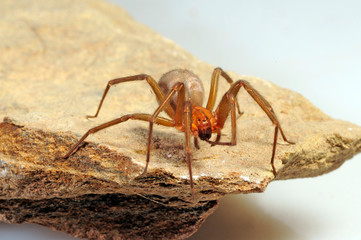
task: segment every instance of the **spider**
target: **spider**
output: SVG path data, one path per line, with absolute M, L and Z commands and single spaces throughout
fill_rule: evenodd
M 148 168 L 150 157 L 150 150 L 153 128 L 154 123 L 168 127 L 173 127 L 185 133 L 185 150 L 189 171 L 191 192 L 193 197 L 194 191 L 191 163 L 190 138 L 194 136 L 194 145 L 199 150 L 198 138 L 209 143 L 211 146 L 218 145 L 236 145 L 236 106 L 239 114 L 241 114 L 236 96 L 242 86 L 267 115 L 275 127 L 272 153 L 270 161 L 273 173 L 276 177 L 277 172 L 274 163 L 278 134 L 279 130 L 284 141 L 290 144 L 294 143 L 287 140 L 273 109 L 267 100 L 245 80 L 239 80 L 234 82 L 228 74 L 220 68 L 215 68 L 212 75 L 211 82 L 210 91 L 206 108 L 202 107 L 204 95 L 204 88 L 202 83 L 198 77 L 190 71 L 185 69 L 175 69 L 164 74 L 157 83 L 150 75 L 142 74 L 118 78 L 109 81 L 105 89 L 97 110 L 94 116 L 87 116 L 87 118 L 96 118 L 98 115 L 110 87 L 116 84 L 132 81 L 146 81 L 155 93 L 159 106 L 152 115 L 143 113 L 128 114 L 90 129 L 86 132 L 78 142 L 72 146 L 63 158 L 67 158 L 78 149 L 80 145 L 89 135 L 109 127 L 130 120 L 140 120 L 149 122 L 149 130 L 147 146 L 146 162 L 142 176 L 146 173 Z M 230 88 L 223 96 L 216 110 L 212 113 L 215 103 L 216 97 L 220 75 L 230 84 Z M 220 142 L 221 136 L 221 131 L 230 112 L 231 118 L 231 140 L 228 142 Z M 157 116 L 164 110 L 170 119 Z M 215 141 L 210 140 L 213 133 L 217 133 Z

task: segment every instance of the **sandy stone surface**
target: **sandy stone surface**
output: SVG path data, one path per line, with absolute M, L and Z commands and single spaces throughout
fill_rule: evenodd
M 189 69 L 202 79 L 207 95 L 214 66 L 200 61 L 174 43 L 131 19 L 123 10 L 104 2 L 91 0 L 73 1 L 17 1 L 3 1 L 0 10 L 0 79 L 0 174 L 0 220 L 8 222 L 34 222 L 81 237 L 91 239 L 144 238 L 158 236 L 162 238 L 184 238 L 192 233 L 215 208 L 217 199 L 225 194 L 236 193 L 262 192 L 274 178 L 270 164 L 274 127 L 265 114 L 244 90 L 239 91 L 238 98 L 243 115 L 237 119 L 237 146 L 212 146 L 201 141 L 199 150 L 192 146 L 192 168 L 195 181 L 195 202 L 191 201 L 188 170 L 183 146 L 184 134 L 172 128 L 155 125 L 149 170 L 146 176 L 139 177 L 144 167 L 148 129 L 148 122 L 129 121 L 104 130 L 90 136 L 79 150 L 67 159 L 60 158 L 88 129 L 126 114 L 142 112 L 152 114 L 158 105 L 154 94 L 148 84 L 140 81 L 121 84 L 111 88 L 98 118 L 89 120 L 84 116 L 94 114 L 109 79 L 143 73 L 148 74 L 157 80 L 167 71 L 177 68 Z M 258 78 L 228 72 L 234 80 L 246 79 L 271 103 L 289 140 L 294 141 L 295 145 L 285 144 L 280 137 L 275 159 L 275 165 L 278 171 L 277 180 L 321 175 L 337 168 L 346 160 L 361 151 L 361 128 L 351 123 L 330 118 L 299 94 Z M 82 213 L 75 203 L 78 198 L 103 203 L 105 197 L 117 199 L 117 219 L 122 217 L 126 208 L 137 208 L 137 204 L 124 205 L 130 198 L 139 205 L 137 210 L 165 212 L 159 205 L 171 211 L 178 208 L 178 215 L 189 220 L 187 224 L 172 224 L 180 227 L 166 235 L 169 224 L 170 218 L 161 218 L 163 214 L 153 215 L 157 226 L 151 226 L 152 234 L 138 233 L 139 221 L 134 221 L 134 225 L 125 227 L 115 221 L 108 221 L 106 227 L 94 223 L 93 227 L 78 214 L 78 218 L 71 219 L 58 215 L 60 206 L 73 206 L 74 212 Z M 46 214 L 25 215 L 30 211 L 37 212 L 55 199 L 58 207 L 47 209 Z M 231 137 L 230 120 L 223 130 L 223 139 L 227 140 Z M 221 79 L 218 100 L 230 85 Z M 94 216 L 98 213 L 111 210 L 106 207 L 88 211 Z M 77 221 L 82 232 L 68 226 L 73 221 Z M 118 226 L 108 235 L 101 230 L 113 226 Z

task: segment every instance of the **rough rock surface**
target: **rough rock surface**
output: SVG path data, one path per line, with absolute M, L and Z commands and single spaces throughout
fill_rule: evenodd
M 111 89 L 98 118 L 87 120 L 84 116 L 94 114 L 108 80 L 118 77 L 146 73 L 158 80 L 163 73 L 176 68 L 186 68 L 197 74 L 203 81 L 205 89 L 209 89 L 210 78 L 214 66 L 201 62 L 172 42 L 134 21 L 122 10 L 112 5 L 96 0 L 68 1 L 43 0 L 39 1 L 4 0 L 0 12 L 0 43 L 0 119 L 4 119 L 0 126 L 0 220 L 13 223 L 33 222 L 80 237 L 91 239 L 143 238 L 154 239 L 184 238 L 193 233 L 217 205 L 216 200 L 224 194 L 262 192 L 274 178 L 270 164 L 274 128 L 268 118 L 245 91 L 241 90 L 238 97 L 243 115 L 237 120 L 238 128 L 237 145 L 232 147 L 224 146 L 210 147 L 206 142 L 201 142 L 199 151 L 192 146 L 192 166 L 195 183 L 195 201 L 191 202 L 188 171 L 183 148 L 184 134 L 174 129 L 159 126 L 155 127 L 151 154 L 150 167 L 147 176 L 138 177 L 144 168 L 148 126 L 147 122 L 131 121 L 106 129 L 90 136 L 86 144 L 68 159 L 60 158 L 88 129 L 125 114 L 138 112 L 153 113 L 157 106 L 155 96 L 145 82 L 125 83 Z M 318 176 L 338 168 L 346 160 L 361 151 L 361 128 L 351 123 L 330 118 L 299 94 L 279 87 L 261 79 L 229 73 L 233 79 L 246 79 L 271 103 L 289 140 L 297 143 L 292 145 L 282 143 L 281 138 L 277 147 L 275 162 L 278 173 L 277 179 Z M 230 139 L 230 125 L 228 121 L 223 131 L 223 139 Z M 219 92 L 224 93 L 228 86 L 225 81 L 220 84 Z
M 197 230 L 205 218 L 214 211 L 217 205 L 217 201 L 209 201 L 205 204 L 194 207 L 181 208 L 164 205 L 159 204 L 137 195 L 109 194 L 90 194 L 72 198 L 57 198 L 37 200 L 20 199 L 4 200 L 0 200 L 0 215 L 5 222 L 14 223 L 20 223 L 27 222 L 40 224 L 61 231 L 69 232 L 74 236 L 89 239 L 164 239 L 185 238 Z

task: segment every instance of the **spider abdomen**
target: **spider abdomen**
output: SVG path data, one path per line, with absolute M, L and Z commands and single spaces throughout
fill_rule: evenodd
M 198 76 L 188 70 L 184 69 L 175 69 L 164 74 L 160 79 L 158 84 L 165 96 L 169 92 L 176 83 L 180 82 L 184 83 L 184 86 L 186 90 L 186 96 L 189 96 L 192 105 L 202 106 L 204 98 L 204 88 L 202 83 Z M 177 94 L 173 95 L 170 101 L 170 104 L 175 111 L 177 103 Z

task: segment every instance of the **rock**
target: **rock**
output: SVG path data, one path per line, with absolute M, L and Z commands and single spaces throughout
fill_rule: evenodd
M 208 201 L 206 204 L 194 207 L 179 208 L 160 204 L 149 200 L 139 195 L 109 194 L 90 194 L 72 198 L 57 198 L 37 200 L 20 199 L 0 200 L 0 217 L 4 221 L 12 223 L 22 223 L 26 222 L 35 223 L 49 227 L 55 230 L 64 231 L 72 234 L 73 236 L 88 239 L 163 239 L 186 238 L 197 230 L 206 217 L 214 211 L 217 205 L 217 201 Z
M 274 178 L 270 164 L 274 127 L 265 114 L 248 94 L 242 89 L 237 97 L 243 113 L 237 121 L 237 146 L 211 146 L 205 142 L 200 142 L 200 150 L 192 148 L 192 167 L 195 184 L 195 201 L 192 201 L 188 173 L 183 144 L 184 134 L 172 128 L 155 126 L 148 174 L 140 176 L 144 168 L 149 123 L 130 120 L 87 137 L 85 145 L 67 159 L 60 158 L 88 129 L 126 114 L 140 112 L 152 114 L 158 105 L 154 94 L 145 82 L 124 83 L 111 88 L 97 119 L 86 120 L 85 116 L 94 114 L 109 79 L 143 73 L 148 74 L 157 80 L 167 71 L 178 68 L 189 69 L 201 78 L 208 93 L 213 66 L 202 62 L 170 41 L 134 21 L 122 10 L 110 4 L 93 0 L 73 1 L 48 1 L 42 0 L 34 2 L 17 0 L 2 2 L 0 25 L 0 35 L 7 37 L 0 40 L 0 119 L 4 119 L 0 126 L 0 220 L 12 223 L 31 222 L 41 224 L 79 237 L 91 239 L 146 238 L 179 239 L 191 235 L 215 208 L 217 199 L 226 194 L 237 193 L 262 192 Z M 274 165 L 278 171 L 277 180 L 321 175 L 337 168 L 346 160 L 361 151 L 361 128 L 351 123 L 330 118 L 299 94 L 282 88 L 258 78 L 229 73 L 233 79 L 246 79 L 271 103 L 289 140 L 294 141 L 294 145 L 286 144 L 279 138 Z M 231 130 L 229 120 L 224 127 L 222 139 L 230 139 Z M 228 88 L 226 81 L 221 80 L 219 90 L 218 101 Z M 134 221 L 123 222 L 125 217 Z

